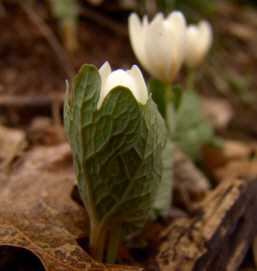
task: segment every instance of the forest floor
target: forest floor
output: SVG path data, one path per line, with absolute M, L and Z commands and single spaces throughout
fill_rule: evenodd
M 27 176 L 20 167 L 25 152 L 33 151 L 29 155 L 36 156 L 43 161 L 48 165 L 43 156 L 47 154 L 47 147 L 57 148 L 61 144 L 67 142 L 62 125 L 62 105 L 66 86 L 65 79 L 71 82 L 80 67 L 85 63 L 93 64 L 98 68 L 107 60 L 114 69 L 121 67 L 125 69 L 138 63 L 132 51 L 129 41 L 127 27 L 128 10 L 121 10 L 116 4 L 110 7 L 106 4 L 99 7 L 94 7 L 84 3 L 82 8 L 77 31 L 78 47 L 72 52 L 67 51 L 63 45 L 62 38 L 58 30 L 57 22 L 51 14 L 48 1 L 34 1 L 33 9 L 23 1 L 3 0 L 0 6 L 0 176 L 0 196 L 5 197 L 8 193 L 20 191 L 29 187 L 29 183 L 22 184 L 17 187 L 7 181 L 19 176 Z M 205 102 L 204 110 L 208 118 L 214 125 L 217 134 L 223 138 L 245 142 L 255 143 L 257 138 L 257 7 L 237 4 L 231 1 L 217 1 L 214 8 L 215 13 L 208 19 L 211 23 L 214 33 L 214 42 L 209 55 L 201 66 L 197 74 L 196 89 Z M 61 160 L 60 155 L 64 154 L 65 161 L 71 168 L 71 162 L 68 149 L 63 149 L 55 156 L 53 150 L 51 156 L 50 161 L 57 165 Z M 82 219 L 73 218 L 78 225 L 72 234 L 79 235 L 83 232 Z M 184 85 L 186 72 L 182 70 L 176 81 Z M 210 106 L 211 101 L 219 101 L 210 112 L 206 109 Z M 72 207 L 75 213 L 86 215 L 83 210 Z M 148 79 L 150 75 L 143 71 L 144 75 Z M 61 173 L 67 173 L 71 179 L 70 171 Z M 34 170 L 32 164 L 32 169 L 28 166 L 27 170 Z M 35 190 L 28 189 L 29 194 Z M 73 223 L 68 219 L 65 223 Z M 66 238 L 73 238 L 67 234 Z M 0 259 L 0 264 L 5 261 Z

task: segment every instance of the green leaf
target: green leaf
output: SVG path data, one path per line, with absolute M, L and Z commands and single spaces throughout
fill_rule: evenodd
M 201 105 L 200 101 L 195 92 L 191 91 L 184 91 L 183 98 L 181 104 L 177 112 L 175 113 L 176 125 L 175 139 L 183 152 L 195 160 L 198 158 L 203 144 L 211 143 L 214 139 L 214 132 L 212 127 L 202 116 Z
M 64 109 L 64 121 L 74 159 L 74 166 L 78 181 L 80 193 L 88 211 L 90 219 L 94 221 L 93 225 L 107 226 L 120 221 L 124 230 L 128 232 L 144 225 L 152 209 L 161 178 L 161 156 L 167 137 L 165 123 L 151 98 L 143 105 L 139 104 L 129 89 L 120 86 L 111 90 L 104 100 L 100 110 L 96 110 L 99 97 L 101 80 L 97 69 L 91 65 L 84 65 L 79 72 L 73 83 L 71 104 L 69 105 L 67 90 Z
M 162 163 L 162 174 L 161 181 L 156 198 L 154 204 L 153 216 L 155 219 L 158 215 L 164 217 L 168 215 L 169 207 L 170 209 L 172 199 L 173 177 L 173 146 L 172 142 L 169 138 L 162 153 L 161 159 Z

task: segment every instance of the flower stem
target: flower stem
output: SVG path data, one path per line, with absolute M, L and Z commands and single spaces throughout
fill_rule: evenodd
M 170 85 L 169 84 L 165 84 L 165 96 L 166 104 L 172 101 L 172 96 L 171 92 L 172 90 Z
M 186 86 L 187 90 L 192 90 L 194 89 L 195 79 L 195 69 L 191 68 L 189 68 L 188 71 L 186 81 Z
M 172 100 L 172 94 L 171 92 L 172 90 L 170 85 L 166 85 L 165 90 L 166 109 L 166 115 L 165 117 L 168 130 L 170 138 L 174 139 L 176 127 L 175 122 L 174 108 Z
M 121 231 L 122 233 L 121 227 L 121 223 L 119 222 L 115 224 L 112 229 L 109 243 L 107 253 L 107 257 L 106 262 L 110 264 L 114 264 L 116 259 L 119 245 L 121 236 Z

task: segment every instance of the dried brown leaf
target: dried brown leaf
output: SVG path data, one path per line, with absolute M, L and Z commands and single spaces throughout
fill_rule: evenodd
M 201 97 L 201 100 L 203 111 L 204 116 L 215 128 L 220 129 L 225 129 L 231 120 L 234 114 L 233 110 L 230 104 L 224 99 L 213 98 Z
M 230 140 L 225 140 L 222 149 L 219 149 L 211 147 L 207 147 L 204 151 L 205 161 L 209 171 L 216 177 L 218 181 L 229 178 L 242 178 L 248 180 L 257 177 L 257 156 L 256 158 L 257 151 L 257 147 L 256 143 L 247 143 L 238 141 Z
M 76 239 L 82 236 L 88 236 L 88 232 L 89 226 L 87 214 L 85 209 L 72 200 L 71 193 L 75 179 L 72 167 L 72 163 L 69 145 L 65 143 L 61 145 L 52 147 L 38 147 L 27 153 L 23 162 L 21 165 L 6 176 L 7 180 L 0 182 L 0 251 L 2 246 L 15 246 L 25 248 L 37 255 L 43 264 L 46 270 L 137 270 L 141 268 L 113 265 L 106 265 L 95 261 L 78 245 Z
M 8 166 L 17 155 L 25 148 L 27 144 L 26 140 L 26 136 L 24 132 L 20 130 L 7 128 L 0 125 L 0 170 Z

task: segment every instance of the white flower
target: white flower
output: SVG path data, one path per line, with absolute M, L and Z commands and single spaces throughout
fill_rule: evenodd
M 121 69 L 116 70 L 112 72 L 109 63 L 106 61 L 99 70 L 102 82 L 101 87 L 100 97 L 97 106 L 98 110 L 102 104 L 104 99 L 110 91 L 114 88 L 118 86 L 122 86 L 128 88 L 132 93 L 139 103 L 145 104 L 148 98 L 148 93 L 146 85 L 140 69 L 134 64 L 130 70 L 125 71 Z
M 187 45 L 185 61 L 186 66 L 192 68 L 196 67 L 203 59 L 207 53 L 211 46 L 213 37 L 211 25 L 206 21 L 202 21 L 197 25 L 199 26 L 193 25 L 194 24 L 188 26 L 187 31 L 187 41 L 186 43 Z
M 153 76 L 166 83 L 171 83 L 174 78 L 177 74 L 184 60 L 186 45 L 186 22 L 183 14 L 178 11 L 173 11 L 166 19 L 162 13 L 157 13 L 153 20 L 149 24 L 147 16 L 144 16 L 142 23 L 137 14 L 133 13 L 129 16 L 129 34 L 132 47 L 137 58 L 144 68 Z

